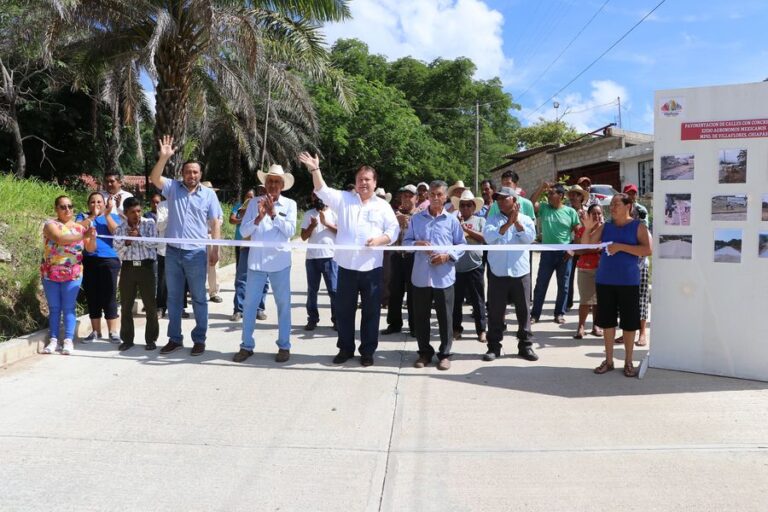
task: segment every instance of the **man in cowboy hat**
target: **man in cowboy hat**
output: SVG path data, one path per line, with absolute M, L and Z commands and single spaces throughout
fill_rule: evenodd
M 488 295 L 488 349 L 482 360 L 492 361 L 499 357 L 501 352 L 507 303 L 513 303 L 518 324 L 517 335 L 519 356 L 529 361 L 534 361 L 539 358 L 532 349 L 532 338 L 530 314 L 530 295 L 531 283 L 529 250 L 514 250 L 514 245 L 527 245 L 534 241 L 536 234 L 535 227 L 532 219 L 521 212 L 516 190 L 508 187 L 501 187 L 494 197 L 499 206 L 499 213 L 488 218 L 483 233 L 486 243 L 490 245 L 510 245 L 510 251 L 488 251 L 489 276 Z
M 454 198 L 458 198 L 466 188 L 462 180 L 458 180 L 447 189 L 447 198 L 445 206 L 445 210 L 448 212 L 452 212 L 455 211 L 453 205 L 451 201 Z
M 327 204 L 338 216 L 336 245 L 354 245 L 364 250 L 336 250 L 335 257 L 339 267 L 338 286 L 336 299 L 338 336 L 337 345 L 339 352 L 333 359 L 334 364 L 342 364 L 353 357 L 355 348 L 354 329 L 355 314 L 358 296 L 361 296 L 360 354 L 362 367 L 374 365 L 374 354 L 378 344 L 378 329 L 381 311 L 381 270 L 383 259 L 383 251 L 369 250 L 363 248 L 393 244 L 399 233 L 398 222 L 390 205 L 374 194 L 377 181 L 376 169 L 366 165 L 359 167 L 355 176 L 355 192 L 335 190 L 327 186 L 321 174 L 318 157 L 303 151 L 299 157 L 300 162 L 305 165 L 312 176 L 315 194 Z
M 592 182 L 590 178 L 586 176 L 583 176 L 577 179 L 576 184 L 580 186 L 587 193 L 588 197 L 583 203 L 585 210 L 589 208 L 592 204 L 600 204 L 599 200 L 591 191 Z
M 486 343 L 486 315 L 485 292 L 483 273 L 483 251 L 466 251 L 456 264 L 456 282 L 454 288 L 453 326 L 454 338 L 459 339 L 463 331 L 462 322 L 462 306 L 466 296 L 472 307 L 478 341 Z M 474 196 L 471 191 L 466 189 L 459 198 L 450 199 L 458 213 L 458 219 L 462 228 L 467 245 L 476 245 L 485 243 L 482 233 L 485 223 L 485 219 L 474 214 L 483 204 L 483 200 Z
M 219 248 L 215 245 L 207 254 L 205 244 L 198 241 L 207 239 L 209 222 L 221 219 L 223 215 L 219 202 L 213 190 L 201 186 L 202 168 L 199 162 L 187 161 L 182 166 L 182 180 L 167 179 L 162 176 L 166 163 L 174 154 L 173 137 L 165 135 L 159 142 L 159 157 L 150 174 L 150 180 L 167 200 L 168 218 L 165 235 L 170 238 L 195 240 L 188 243 L 169 243 L 166 248 L 165 273 L 168 294 L 167 301 L 169 322 L 168 329 L 169 342 L 161 349 L 161 354 L 169 354 L 183 347 L 181 324 L 185 286 L 186 281 L 192 298 L 195 326 L 191 333 L 193 344 L 191 355 L 198 356 L 204 354 L 208 319 L 208 306 L 206 298 L 205 283 L 208 264 L 215 264 L 219 258 Z M 220 223 L 216 222 L 211 226 L 213 239 L 220 239 Z
M 448 370 L 451 365 L 450 360 L 453 337 L 452 318 L 454 296 L 455 264 L 463 255 L 463 251 L 457 248 L 431 251 L 418 251 L 414 257 L 414 267 L 412 272 L 414 325 L 418 344 L 418 358 L 414 364 L 415 368 L 423 368 L 429 365 L 433 357 L 437 355 L 439 370 Z M 452 246 L 464 244 L 464 235 L 457 217 L 445 211 L 444 205 L 447 198 L 447 183 L 436 179 L 430 185 L 430 205 L 428 209 L 415 214 L 410 221 L 403 242 L 404 246 Z M 430 321 L 433 302 L 438 322 L 440 335 L 440 343 L 437 353 L 430 343 Z
M 383 256 L 389 259 L 390 266 L 389 285 L 389 295 L 387 315 L 387 328 L 380 332 L 385 335 L 401 332 L 403 324 L 402 310 L 403 298 L 407 296 L 406 302 L 407 306 L 409 329 L 413 336 L 413 296 L 411 288 L 411 277 L 415 253 L 406 251 L 390 251 Z M 401 245 L 409 222 L 413 214 L 417 212 L 416 203 L 417 188 L 412 185 L 406 185 L 397 190 L 400 202 L 396 215 L 400 228 L 400 234 L 395 245 Z
M 255 344 L 253 335 L 258 307 L 263 295 L 267 278 L 271 282 L 278 313 L 278 351 L 275 358 L 276 362 L 286 362 L 290 359 L 291 302 L 290 276 L 291 264 L 291 249 L 287 247 L 250 247 L 248 257 L 248 273 L 243 311 L 243 333 L 239 351 L 232 359 L 236 362 L 243 362 L 252 355 Z M 267 193 L 250 201 L 242 220 L 240 231 L 243 237 L 267 243 L 288 243 L 295 233 L 297 216 L 297 207 L 294 201 L 283 196 L 282 192 L 289 190 L 293 186 L 294 180 L 292 174 L 286 173 L 280 165 L 272 164 L 266 173 L 262 171 L 256 172 L 260 181 L 266 188 Z

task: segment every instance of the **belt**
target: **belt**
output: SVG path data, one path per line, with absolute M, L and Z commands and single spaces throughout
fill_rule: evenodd
M 122 263 L 123 266 L 132 267 L 141 267 L 152 266 L 156 263 L 156 259 L 145 259 L 143 260 L 124 260 Z

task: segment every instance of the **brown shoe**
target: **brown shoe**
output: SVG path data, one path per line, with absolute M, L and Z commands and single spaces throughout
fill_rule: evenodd
M 437 369 L 440 370 L 446 370 L 450 369 L 451 365 L 451 363 L 450 359 L 446 357 L 440 360 L 437 365 Z
M 453 334 L 453 338 L 456 342 L 456 340 L 460 340 L 462 335 L 462 330 L 457 330 L 455 328 Z
M 193 356 L 198 356 L 202 355 L 205 351 L 205 344 L 203 343 L 194 343 L 190 353 L 192 357 Z
M 487 343 L 486 331 L 482 331 L 478 336 L 478 341 L 481 343 Z
M 248 350 L 244 349 L 241 348 L 238 353 L 234 354 L 233 361 L 239 363 L 243 362 L 253 355 L 253 351 Z
M 424 368 L 430 364 L 432 358 L 428 358 L 424 356 L 420 356 L 414 363 L 414 367 L 420 369 Z
M 290 351 L 286 349 L 279 349 L 275 357 L 275 361 L 279 363 L 283 363 L 288 361 L 290 358 Z

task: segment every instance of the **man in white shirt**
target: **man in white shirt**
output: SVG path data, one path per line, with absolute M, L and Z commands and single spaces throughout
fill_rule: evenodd
M 373 356 L 378 344 L 378 330 L 381 311 L 381 278 L 383 251 L 365 248 L 393 244 L 399 233 L 398 223 L 390 204 L 374 195 L 377 181 L 377 174 L 374 168 L 364 165 L 357 170 L 355 177 L 355 191 L 351 192 L 331 189 L 324 181 L 319 168 L 319 158 L 304 152 L 298 158 L 312 174 L 315 194 L 336 213 L 338 218 L 336 242 L 337 246 L 350 245 L 360 247 L 360 250 L 336 250 L 335 258 L 339 266 L 338 286 L 336 300 L 339 352 L 333 360 L 334 364 L 341 364 L 353 357 L 355 348 L 354 331 L 354 321 L 358 295 L 361 297 L 362 309 L 360 329 L 361 335 L 360 353 L 362 366 L 371 366 L 374 361 Z
M 243 362 L 252 355 L 255 344 L 253 335 L 259 303 L 263 297 L 266 280 L 269 279 L 272 284 L 278 315 L 278 352 L 274 361 L 282 363 L 290 359 L 291 301 L 290 279 L 291 261 L 291 249 L 287 247 L 250 247 L 248 255 L 248 272 L 245 299 L 243 307 L 243 333 L 239 352 L 233 358 L 233 362 Z M 296 202 L 283 196 L 282 192 L 291 188 L 294 182 L 293 175 L 284 172 L 282 166 L 273 164 L 267 173 L 257 171 L 258 178 L 266 186 L 266 193 L 249 202 L 240 226 L 241 235 L 254 241 L 282 243 L 288 243 L 296 231 L 297 209 Z
M 122 189 L 122 176 L 120 172 L 115 170 L 108 170 L 104 175 L 102 195 L 106 204 L 108 198 L 112 198 L 115 209 L 114 213 L 116 213 L 122 217 L 124 217 L 123 201 L 128 198 L 134 195 Z
M 319 314 L 317 300 L 321 277 L 325 282 L 331 304 L 331 319 L 334 329 L 336 329 L 335 302 L 337 284 L 338 266 L 334 259 L 334 249 L 337 229 L 335 213 L 327 207 L 322 200 L 312 193 L 312 203 L 314 208 L 305 213 L 301 228 L 301 239 L 312 244 L 319 244 L 326 247 L 319 249 L 307 249 L 306 254 L 307 299 L 306 306 L 308 319 L 304 329 L 310 331 L 315 329 L 319 321 Z

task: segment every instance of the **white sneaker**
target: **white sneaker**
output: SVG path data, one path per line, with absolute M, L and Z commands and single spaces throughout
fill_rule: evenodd
M 48 342 L 43 350 L 42 354 L 52 354 L 56 352 L 58 350 L 60 350 L 58 340 L 55 338 L 50 338 L 49 342 Z
M 64 355 L 70 355 L 73 351 L 74 350 L 73 345 L 73 341 L 69 339 L 65 339 L 63 343 L 63 346 L 61 350 L 61 354 Z
M 119 344 L 122 342 L 120 337 L 118 333 L 109 333 L 109 342 L 115 344 Z
M 80 342 L 86 344 L 96 341 L 101 338 L 101 334 L 96 332 L 97 331 L 92 331 L 89 335 L 85 337 L 80 339 Z

